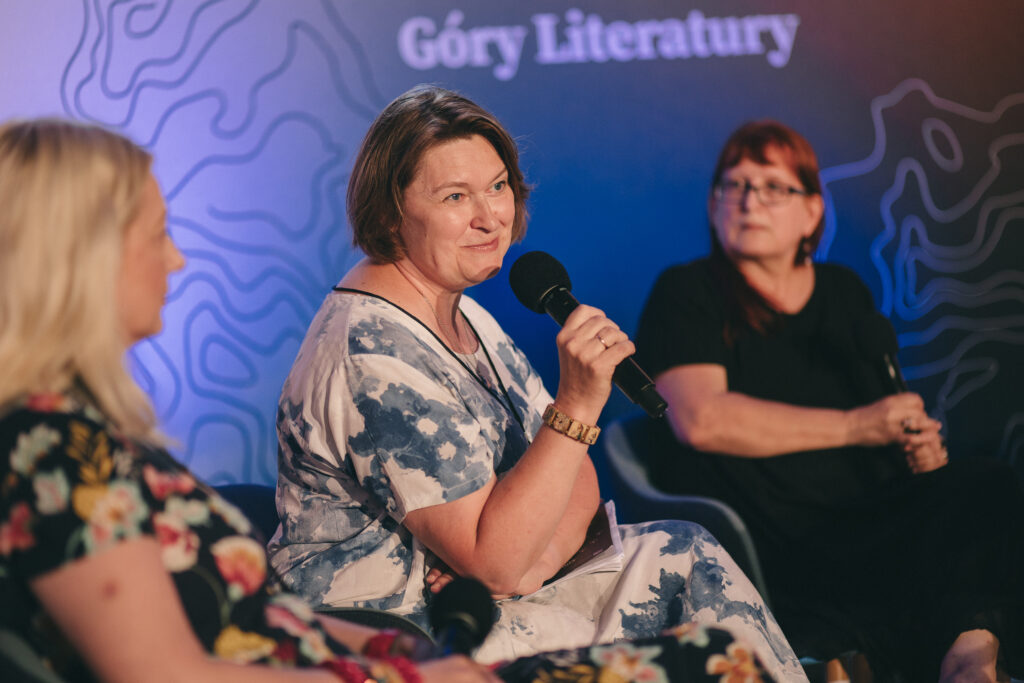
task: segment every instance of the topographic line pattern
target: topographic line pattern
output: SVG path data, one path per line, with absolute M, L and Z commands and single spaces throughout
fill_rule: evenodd
M 133 349 L 137 378 L 151 396 L 182 460 L 211 482 L 275 480 L 276 452 L 273 417 L 279 390 L 307 326 L 326 291 L 356 258 L 345 221 L 343 194 L 352 155 L 367 124 L 384 104 L 363 47 L 333 3 L 261 3 L 256 0 L 157 1 L 127 0 L 83 0 L 80 35 L 64 67 L 59 89 L 65 114 L 123 132 L 155 154 L 154 171 L 167 197 L 170 231 L 189 262 L 185 270 L 173 277 L 164 316 L 165 332 Z
M 841 230 L 861 231 L 871 266 L 857 270 L 874 272 L 881 310 L 892 319 L 898 331 L 904 372 L 914 389 L 921 391 L 935 416 L 947 423 L 952 450 L 999 457 L 1024 469 L 1024 409 L 1019 388 L 1024 380 L 1024 272 L 1020 269 L 1024 250 L 1024 193 L 1020 183 L 1024 154 L 1024 92 L 1004 96 L 989 110 L 980 110 L 938 96 L 924 79 L 911 78 L 873 100 L 870 107 L 875 142 L 867 158 L 822 170 L 827 196 L 827 227 L 820 254 L 827 254 L 837 238 L 837 208 L 848 202 L 868 202 L 873 197 L 878 212 L 866 225 L 842 225 Z

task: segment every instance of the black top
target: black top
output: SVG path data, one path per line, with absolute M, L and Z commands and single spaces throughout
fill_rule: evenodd
M 956 462 L 926 474 L 910 475 L 897 449 L 848 447 L 753 458 L 696 451 L 678 444 L 664 419 L 650 422 L 649 443 L 638 445 L 649 455 L 652 480 L 666 491 L 717 497 L 735 508 L 751 531 L 765 573 L 776 616 L 798 654 L 829 658 L 852 648 L 868 654 L 878 681 L 900 672 L 906 681 L 936 681 L 941 657 L 958 634 L 972 628 L 987 628 L 999 636 L 1008 671 L 1024 676 L 1024 497 L 1008 465 L 979 458 Z M 709 363 L 725 367 L 729 389 L 757 398 L 800 406 L 845 409 L 868 404 L 893 391 L 883 375 L 881 359 L 862 357 L 854 332 L 873 315 L 872 295 L 852 271 L 836 265 L 815 264 L 815 289 L 801 312 L 779 316 L 778 324 L 763 334 L 732 318 L 707 259 L 667 269 L 657 281 L 641 317 L 637 337 L 638 361 L 654 377 L 678 365 Z
M 852 271 L 837 265 L 815 264 L 815 289 L 803 309 L 794 315 L 782 314 L 776 329 L 765 335 L 740 324 L 733 344 L 726 344 L 723 334 L 728 309 L 722 292 L 716 288 L 707 258 L 687 264 L 670 267 L 658 278 L 641 318 L 636 340 L 640 364 L 654 377 L 673 366 L 707 363 L 721 365 L 726 370 L 729 389 L 757 398 L 806 407 L 847 409 L 869 403 L 887 394 L 879 373 L 878 359 L 862 358 L 857 348 L 855 326 L 874 312 L 872 295 Z M 860 498 L 864 492 L 906 472 L 901 457 L 890 448 L 846 448 L 795 453 L 769 458 L 722 457 L 685 448 L 676 442 L 664 421 L 654 423 L 655 459 L 648 464 L 656 478 L 677 492 L 711 495 L 731 503 L 761 540 L 786 545 L 802 542 L 818 528 L 831 523 L 833 512 Z

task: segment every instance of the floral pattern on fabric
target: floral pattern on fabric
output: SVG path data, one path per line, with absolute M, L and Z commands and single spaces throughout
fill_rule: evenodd
M 299 597 L 279 592 L 270 585 L 263 542 L 248 535 L 253 528 L 243 514 L 197 480 L 165 452 L 118 438 L 97 413 L 68 395 L 32 395 L 0 417 L 0 626 L 18 633 L 68 680 L 90 680 L 81 659 L 68 656 L 68 646 L 52 635 L 56 632 L 28 587 L 29 580 L 87 556 L 100 553 L 128 539 L 151 535 L 159 542 L 164 565 L 171 574 L 193 628 L 206 649 L 221 658 L 241 663 L 258 662 L 296 666 L 313 666 L 347 652 L 343 646 L 326 637 L 310 609 Z
M 560 651 L 522 659 L 496 667 L 496 671 L 504 680 L 522 680 L 534 683 L 666 683 L 673 681 L 728 683 L 766 683 L 774 680 L 748 648 L 724 630 L 687 623 L 685 632 L 701 634 L 696 640 L 681 641 L 674 633 L 633 641 L 582 649 Z M 742 669 L 733 665 L 742 659 Z

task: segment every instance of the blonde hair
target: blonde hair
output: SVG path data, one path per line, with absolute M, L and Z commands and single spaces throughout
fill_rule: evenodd
M 125 367 L 125 342 L 118 312 L 117 283 L 126 228 L 134 217 L 152 164 L 149 153 L 121 136 L 98 127 L 66 121 L 45 119 L 9 122 L 0 126 L 0 377 L 0 405 L 34 392 L 62 392 L 81 382 L 101 411 L 127 437 L 154 442 L 161 442 L 152 405 Z

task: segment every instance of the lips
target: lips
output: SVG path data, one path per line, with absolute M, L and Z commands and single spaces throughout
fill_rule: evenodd
M 500 239 L 497 237 L 487 242 L 478 244 L 471 245 L 467 245 L 466 248 L 481 251 L 488 251 L 496 249 L 500 243 Z

